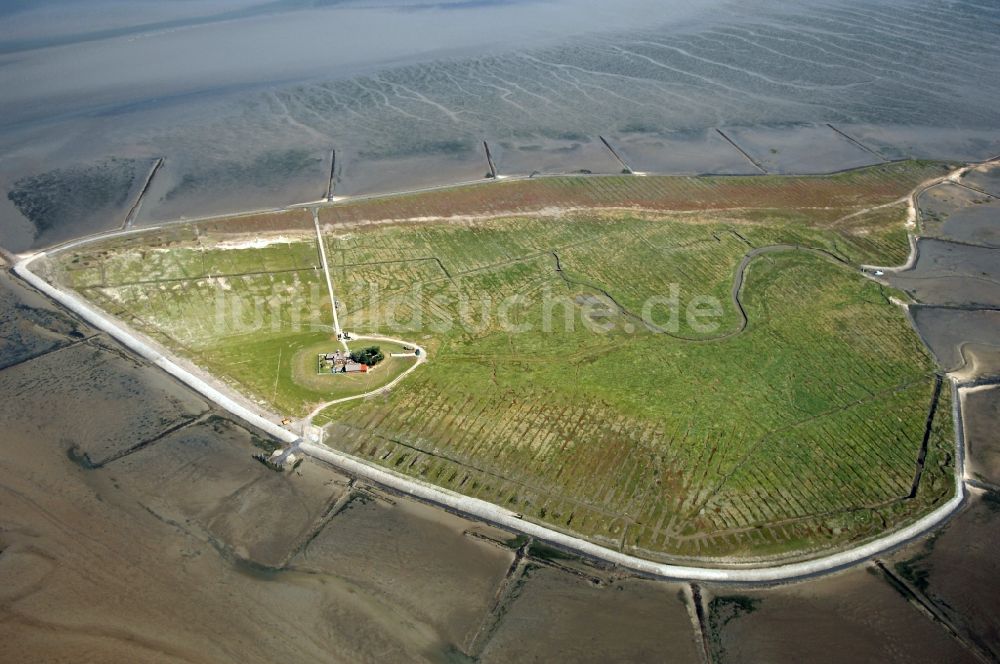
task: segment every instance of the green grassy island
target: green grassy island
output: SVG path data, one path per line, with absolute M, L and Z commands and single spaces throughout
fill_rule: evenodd
M 949 391 L 899 303 L 907 298 L 863 276 L 861 265 L 901 265 L 908 254 L 906 197 L 920 182 L 945 173 L 942 163 L 902 162 L 822 177 L 573 177 L 497 183 L 323 207 L 319 214 L 337 304 L 329 299 L 310 213 L 305 210 L 173 226 L 67 250 L 50 266 L 51 276 L 279 414 L 298 419 L 324 403 L 373 391 L 395 380 L 417 362 L 412 345 L 362 338 L 369 335 L 419 343 L 430 360 L 378 397 L 333 403 L 313 419 L 326 427 L 328 444 L 372 463 L 510 508 L 534 520 L 637 555 L 660 560 L 747 560 L 801 556 L 861 541 L 922 515 L 952 495 L 954 438 Z M 357 360 L 373 359 L 372 345 L 385 357 L 363 373 L 333 372 L 318 359 L 343 349 L 329 326 L 335 305 Z

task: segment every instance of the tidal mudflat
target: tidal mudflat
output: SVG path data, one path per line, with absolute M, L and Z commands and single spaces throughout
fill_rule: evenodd
M 195 419 L 209 411 L 206 403 L 166 375 L 149 376 L 147 371 L 113 342 L 97 337 L 71 344 L 5 370 L 0 375 L 0 388 L 7 397 L 0 418 L 3 427 L 29 432 L 48 444 L 57 444 L 84 465 L 99 465 L 159 437 L 178 424 Z M 66 431 L 61 420 L 50 416 L 54 409 L 75 423 L 71 431 Z
M 918 199 L 921 217 L 921 230 L 922 234 L 952 241 L 1000 248 L 1000 201 L 978 190 L 955 183 L 945 183 L 925 190 Z M 963 184 L 969 182 L 969 175 L 963 178 Z
M 355 585 L 336 578 L 289 572 L 268 572 L 233 555 L 242 539 L 239 533 L 221 533 L 232 540 L 219 543 L 207 539 L 190 523 L 165 518 L 212 492 L 203 485 L 187 496 L 183 480 L 174 489 L 157 474 L 125 477 L 126 467 L 85 470 L 29 431 L 5 427 L 0 504 L 6 515 L 0 537 L 0 612 L 5 661 L 194 662 L 272 662 L 287 658 L 295 661 L 412 662 L 443 662 L 446 658 L 432 629 L 419 623 L 419 618 L 388 610 Z M 294 510 L 296 504 L 278 496 L 271 507 L 255 502 L 257 509 Z M 153 503 L 141 485 L 159 481 L 162 490 Z M 75 423 L 57 412 L 49 416 L 68 433 Z M 239 500 L 227 499 L 218 504 L 234 514 L 241 510 Z M 247 458 L 264 480 L 275 473 Z M 190 460 L 178 468 L 191 470 Z
M 809 124 L 772 127 L 735 127 L 722 129 L 725 134 L 768 172 L 775 173 L 827 173 L 875 164 L 884 160 L 879 156 L 827 125 L 813 125 Z
M 188 217 L 201 217 L 259 209 L 271 209 L 295 203 L 319 200 L 324 197 L 329 176 L 329 148 L 324 146 L 267 149 L 255 154 L 207 158 L 202 155 L 183 155 L 165 160 L 145 195 L 137 217 L 138 226 Z
M 11 193 L 23 179 L 55 174 L 70 182 L 72 173 L 107 159 L 135 160 L 140 181 L 152 159 L 165 159 L 139 214 L 143 223 L 319 199 L 328 187 L 327 159 L 332 148 L 343 156 L 342 195 L 412 189 L 481 177 L 488 169 L 478 154 L 482 141 L 513 146 L 501 170 L 511 173 L 618 169 L 597 147 L 599 135 L 617 142 L 633 170 L 670 173 L 750 173 L 757 169 L 715 133 L 715 128 L 738 128 L 746 149 L 778 170 L 840 168 L 878 158 L 984 159 L 1000 152 L 1000 92 L 983 82 L 997 70 L 1000 52 L 992 46 L 998 8 L 973 2 L 809 0 L 794 5 L 767 0 L 749 6 L 720 2 L 683 3 L 634 0 L 611 7 L 584 0 L 547 3 L 500 2 L 433 5 L 281 2 L 209 19 L 190 4 L 153 13 L 179 14 L 170 30 L 128 23 L 125 16 L 148 16 L 147 3 L 118 3 L 111 30 L 84 34 L 62 12 L 33 13 L 36 38 L 20 42 L 10 31 L 32 18 L 13 14 L 0 29 L 0 190 Z M 7 200 L 0 204 L 0 242 L 17 251 L 51 242 Z M 57 223 L 69 234 L 116 227 L 122 220 L 83 202 L 88 218 L 62 214 Z M 871 154 L 826 127 L 829 122 L 875 153 Z M 969 43 L 982 44 L 974 60 L 963 56 Z
M 1000 165 L 994 164 L 988 164 L 979 167 L 968 172 L 963 179 L 964 183 L 972 187 L 989 194 L 995 197 L 1000 195 Z
M 844 662 L 880 662 L 936 664 L 942 662 L 971 663 L 979 661 L 941 625 L 936 624 L 882 578 L 876 567 L 863 567 L 824 578 L 763 590 L 744 588 L 707 588 L 703 598 L 706 606 L 709 647 L 714 664 L 807 662 L 838 664 Z
M 989 385 L 973 389 L 965 393 L 963 405 L 965 409 L 964 423 L 967 452 L 966 466 L 969 476 L 981 481 L 1000 487 L 1000 434 L 996 425 L 1000 417 L 1000 385 Z
M 123 225 L 131 207 L 140 194 L 153 161 L 111 157 L 87 163 L 59 167 L 51 170 L 23 176 L 11 183 L 6 202 L 17 209 L 20 219 L 10 230 L 15 238 L 13 245 L 31 244 L 48 245 Z
M 659 582 L 611 575 L 592 569 L 578 575 L 529 561 L 517 588 L 512 590 L 505 612 L 481 655 L 481 661 L 488 663 L 569 661 L 580 662 L 670 661 L 682 664 L 699 662 L 701 646 L 680 584 Z
M 40 294 L 22 287 L 19 282 L 6 268 L 0 259 L 0 349 L 0 369 L 8 367 L 94 334 L 93 330 L 64 311 L 54 306 Z
M 985 659 L 1000 658 L 1000 625 L 997 621 L 1000 603 L 994 584 L 1000 573 L 1000 562 L 995 554 L 1000 543 L 1000 529 L 996 526 L 1000 513 L 1000 496 L 992 490 L 971 489 L 964 509 L 939 531 L 886 558 L 886 565 L 904 583 L 906 590 L 920 600 L 971 649 Z
M 430 146 L 418 154 L 390 157 L 375 158 L 347 150 L 341 150 L 336 153 L 336 170 L 333 191 L 334 196 L 368 195 L 442 186 L 484 179 L 490 171 L 483 144 L 472 141 L 462 141 L 454 143 L 445 143 L 436 147 Z
M 924 304 L 979 307 L 1000 307 L 1000 263 L 997 259 L 998 253 L 995 249 L 940 240 L 933 238 L 921 238 L 917 240 L 917 261 L 911 269 L 888 273 L 885 278 L 894 287 L 906 292 L 917 301 Z
M 686 174 L 755 174 L 761 172 L 714 129 L 699 130 L 654 132 L 650 131 L 623 131 L 608 137 L 610 143 L 635 172 Z
M 995 376 L 1000 370 L 1000 314 L 997 310 L 1000 295 L 1000 204 L 986 191 L 996 179 L 997 165 L 991 162 L 969 170 L 959 180 L 944 182 L 927 188 L 918 197 L 917 259 L 912 268 L 889 274 L 889 282 L 905 290 L 920 303 L 909 308 L 915 326 L 943 369 L 963 381 L 978 380 Z
M 347 478 L 312 464 L 305 464 L 287 473 L 261 472 L 263 466 L 253 458 L 254 454 L 268 453 L 275 446 L 270 441 L 232 421 L 218 416 L 211 417 L 168 435 L 161 440 L 107 466 L 102 472 L 114 477 L 120 486 L 154 514 L 167 522 L 181 524 L 240 559 L 268 568 L 279 568 L 323 523 L 329 510 L 346 491 Z
M 496 595 L 514 559 L 514 550 L 497 543 L 514 539 L 512 535 L 483 526 L 475 528 L 469 521 L 405 498 L 358 488 L 341 504 L 323 529 L 291 562 L 292 568 L 321 577 L 331 575 L 357 586 L 401 619 L 417 619 L 434 628 L 444 642 L 459 650 L 466 650 L 490 611 Z
M 545 137 L 519 141 L 509 140 L 494 141 L 490 143 L 491 151 L 496 162 L 498 173 L 502 175 L 561 174 L 580 173 L 609 174 L 620 174 L 625 167 L 599 138 L 569 132 L 561 136 Z
M 1000 374 L 1000 311 L 993 309 L 973 309 L 912 305 L 910 311 L 915 327 L 943 370 L 952 373 L 966 381 Z
M 854 123 L 838 125 L 844 132 L 888 159 L 923 158 L 948 158 L 963 161 L 980 161 L 989 159 L 1000 154 L 1000 139 L 995 128 L 983 127 L 954 128 L 946 125 L 934 126 L 919 123 L 912 125 L 890 123 L 872 124 Z

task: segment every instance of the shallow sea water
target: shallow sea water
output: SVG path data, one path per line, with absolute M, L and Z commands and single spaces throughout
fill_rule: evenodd
M 720 126 L 765 168 L 779 172 L 826 171 L 909 156 L 981 160 L 1000 151 L 1000 86 L 995 85 L 1000 53 L 993 38 L 1000 23 L 1000 7 L 965 0 L 944 5 L 926 0 L 810 0 L 793 6 L 775 1 L 686 3 L 631 0 L 612 6 L 587 0 L 540 2 L 263 2 L 204 0 L 154 11 L 141 2 L 118 2 L 117 19 L 82 18 L 80 6 L 49 0 L 27 11 L 9 11 L 0 43 L 0 190 L 22 192 L 37 177 L 117 158 L 165 161 L 139 212 L 138 223 L 284 205 L 324 197 L 329 179 L 328 154 L 337 149 L 335 195 L 353 195 L 442 185 L 487 174 L 482 140 L 496 146 L 495 162 L 500 173 L 618 172 L 621 166 L 599 138 L 606 137 L 636 171 L 747 173 L 758 169 L 713 130 Z M 132 201 L 129 194 L 119 207 L 99 212 L 103 224 L 62 215 L 55 219 L 27 219 L 9 200 L 0 205 L 0 245 L 15 251 L 118 225 Z M 121 198 L 118 191 L 81 193 L 73 200 L 88 211 Z M 828 122 L 849 135 L 857 144 L 825 127 Z M 968 43 L 978 44 L 974 58 L 965 56 Z

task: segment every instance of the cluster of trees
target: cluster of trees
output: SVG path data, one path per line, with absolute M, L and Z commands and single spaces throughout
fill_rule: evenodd
M 350 355 L 352 361 L 369 366 L 373 366 L 382 361 L 385 357 L 378 346 L 373 346 L 357 351 L 352 351 Z

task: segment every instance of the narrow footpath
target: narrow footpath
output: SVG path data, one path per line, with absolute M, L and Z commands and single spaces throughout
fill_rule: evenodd
M 337 308 L 337 300 L 334 291 L 333 284 L 328 265 L 325 248 L 318 217 L 318 208 L 313 207 L 312 211 L 320 257 L 331 303 L 334 330 L 345 352 L 350 352 L 342 330 L 340 326 Z

